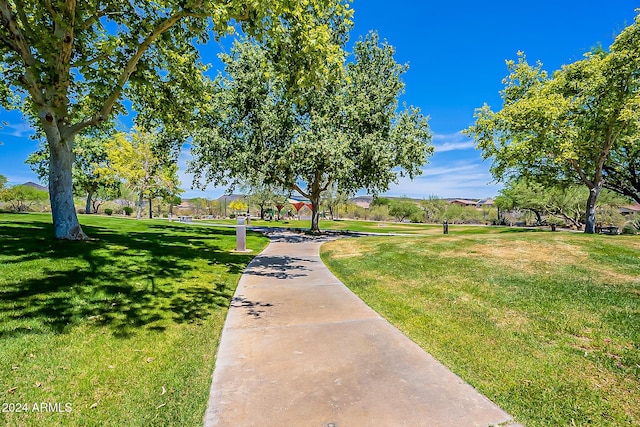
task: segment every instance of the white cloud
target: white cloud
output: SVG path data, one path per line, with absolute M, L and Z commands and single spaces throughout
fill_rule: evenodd
M 11 136 L 17 138 L 28 138 L 34 134 L 33 128 L 28 125 L 28 123 L 23 122 L 21 123 L 13 124 L 9 123 L 0 127 L 0 133 Z
M 495 196 L 502 186 L 494 182 L 487 165 L 478 160 L 466 159 L 454 163 L 426 165 L 423 169 L 423 174 L 412 180 L 408 178 L 401 178 L 397 184 L 392 185 L 386 195 L 391 196 L 404 196 L 416 198 L 426 198 L 432 195 L 444 198 L 466 198 L 477 199 Z
M 502 186 L 494 182 L 493 178 L 489 170 L 489 164 L 482 161 L 480 152 L 476 150 L 474 141 L 459 132 L 451 134 L 433 134 L 433 141 L 435 148 L 435 155 L 430 159 L 430 163 L 422 167 L 422 174 L 413 180 L 403 178 L 396 184 L 391 185 L 386 195 L 391 196 L 406 196 L 416 198 L 426 198 L 432 195 L 445 198 L 468 198 L 477 199 L 495 196 Z
M 450 151 L 475 149 L 475 142 L 470 138 L 462 134 L 462 132 L 457 132 L 453 134 L 433 134 L 433 141 L 436 153 L 440 153 Z

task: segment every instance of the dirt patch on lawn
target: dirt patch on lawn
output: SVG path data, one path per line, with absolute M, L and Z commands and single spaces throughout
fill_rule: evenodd
M 358 239 L 346 238 L 335 241 L 326 243 L 322 247 L 322 252 L 331 252 L 331 258 L 338 259 L 352 258 L 364 255 L 364 247 Z
M 539 273 L 541 268 L 548 267 L 555 267 L 561 265 L 578 264 L 588 259 L 588 254 L 578 246 L 565 243 L 556 242 L 542 243 L 544 242 L 522 241 L 491 240 L 480 244 L 476 244 L 465 247 L 464 250 L 441 252 L 441 256 L 461 257 L 459 256 L 483 258 L 496 261 L 503 265 L 507 265 L 522 271 L 534 273 Z

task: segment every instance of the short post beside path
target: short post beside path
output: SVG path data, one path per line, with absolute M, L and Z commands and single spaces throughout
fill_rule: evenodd
M 246 247 L 246 232 L 245 217 L 237 217 L 236 236 L 236 248 L 235 252 L 251 252 Z

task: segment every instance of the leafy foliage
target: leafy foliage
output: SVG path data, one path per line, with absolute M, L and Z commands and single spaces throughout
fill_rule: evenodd
M 335 35 L 350 25 L 349 0 L 309 0 L 294 2 L 286 0 L 226 1 L 140 0 L 130 1 L 108 0 L 26 2 L 18 0 L 0 0 L 0 104 L 5 108 L 19 108 L 47 139 L 50 164 L 52 214 L 56 238 L 86 239 L 74 211 L 71 174 L 72 154 L 75 136 L 86 128 L 98 127 L 108 122 L 112 115 L 125 112 L 124 99 L 128 99 L 139 113 L 138 120 L 144 123 L 163 124 L 175 138 L 175 128 L 200 110 L 199 106 L 208 102 L 202 95 L 206 79 L 202 76 L 207 67 L 201 63 L 195 45 L 235 31 L 234 25 L 269 48 L 266 60 L 277 58 L 281 67 L 288 70 L 288 76 L 298 85 L 306 86 L 339 76 L 343 59 Z
M 222 55 L 227 74 L 219 76 L 214 91 L 213 108 L 205 114 L 205 126 L 193 126 L 201 130 L 194 137 L 192 170 L 198 182 L 232 186 L 244 179 L 254 186 L 273 185 L 296 191 L 311 201 L 313 208 L 312 230 L 317 231 L 321 195 L 333 186 L 338 192 L 351 193 L 362 187 L 372 193 L 385 190 L 400 176 L 415 176 L 433 150 L 427 119 L 411 106 L 397 113 L 398 97 L 404 89 L 401 77 L 408 67 L 395 63 L 393 48 L 385 43 L 380 44 L 377 34 L 373 33 L 355 43 L 352 62 L 344 64 L 344 79 L 298 90 L 293 98 L 286 80 L 282 78 L 275 66 L 267 61 L 267 51 L 249 42 L 235 44 L 230 55 Z
M 401 222 L 405 219 L 410 217 L 420 212 L 419 207 L 413 201 L 407 200 L 392 200 L 389 205 L 389 214 L 395 218 L 397 222 Z
M 636 140 L 640 121 L 640 95 L 638 91 L 640 84 L 640 16 L 617 37 L 609 52 L 597 49 L 587 54 L 583 59 L 564 66 L 549 77 L 540 64 L 530 65 L 522 52 L 517 61 L 506 61 L 510 74 L 504 81 L 505 89 L 501 92 L 504 103 L 502 110 L 495 112 L 486 104 L 475 112 L 476 123 L 466 131 L 476 139 L 484 157 L 493 159 L 492 172 L 497 179 L 519 176 L 545 183 L 561 183 L 582 184 L 589 190 L 586 206 L 586 232 L 594 233 L 596 217 L 595 208 L 599 194 L 605 185 L 607 174 L 615 176 L 616 171 L 629 171 L 629 165 L 635 164 L 637 157 L 629 157 L 634 151 L 625 150 L 625 145 Z M 608 186 L 616 191 L 626 193 L 612 179 Z
M 516 210 L 525 210 L 535 214 L 535 224 L 566 223 L 577 229 L 582 229 L 585 223 L 583 202 L 588 196 L 588 189 L 583 186 L 553 186 L 549 185 L 545 186 L 537 182 L 524 179 L 515 179 L 508 182 L 496 199 L 496 205 L 501 209 L 503 213 Z M 602 220 L 609 222 L 618 222 L 622 219 L 616 209 L 627 202 L 624 197 L 605 189 L 598 198 L 597 211 Z M 559 217 L 560 222 L 554 220 Z
M 103 172 L 110 169 L 105 144 L 108 139 L 108 134 L 90 135 L 92 136 L 82 135 L 75 138 L 74 159 L 72 169 L 74 192 L 79 195 L 86 196 L 86 213 L 92 213 L 92 207 L 99 203 L 99 200 L 118 198 L 121 183 L 110 174 Z M 39 149 L 28 157 L 25 163 L 29 164 L 34 172 L 38 175 L 39 179 L 46 182 L 48 178 L 49 168 L 48 149 L 46 141 Z
M 110 169 L 100 169 L 101 174 L 123 180 L 138 196 L 137 219 L 141 217 L 143 199 L 146 198 L 150 200 L 159 196 L 175 196 L 179 191 L 177 173 L 177 165 L 160 157 L 154 152 L 153 147 L 155 140 L 153 134 L 139 130 L 135 130 L 130 134 L 119 133 L 105 145 L 110 165 Z
M 240 199 L 235 199 L 229 203 L 229 208 L 237 214 L 246 212 L 248 207 L 247 203 Z
M 37 189 L 28 185 L 17 185 L 6 189 L 0 188 L 0 200 L 8 203 L 14 212 L 27 212 L 35 202 L 45 202 L 48 198 L 48 193 L 45 191 Z

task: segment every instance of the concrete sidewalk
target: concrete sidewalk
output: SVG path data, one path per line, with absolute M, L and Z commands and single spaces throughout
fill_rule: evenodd
M 319 258 L 319 248 L 326 238 L 315 238 L 282 231 L 270 234 L 272 241 L 265 251 L 253 260 L 241 279 L 224 327 L 218 352 L 209 401 L 204 421 L 205 426 L 351 427 L 364 426 L 493 426 L 515 426 L 510 416 L 452 373 L 367 306 L 328 271 Z

